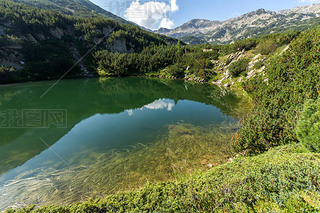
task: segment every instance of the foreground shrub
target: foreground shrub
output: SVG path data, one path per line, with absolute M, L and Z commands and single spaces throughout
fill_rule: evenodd
M 296 131 L 298 139 L 301 142 L 312 151 L 319 152 L 320 152 L 320 98 L 318 101 L 308 100 L 305 105 L 297 125 Z

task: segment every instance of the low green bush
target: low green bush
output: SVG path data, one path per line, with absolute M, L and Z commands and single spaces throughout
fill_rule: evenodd
M 169 66 L 168 65 L 167 71 L 172 77 L 181 78 L 183 78 L 185 75 L 184 71 L 187 69 L 182 65 L 180 64 L 174 64 Z
M 217 74 L 215 72 L 209 69 L 200 69 L 195 73 L 197 77 L 198 76 L 202 79 L 206 81 L 211 80 L 209 79 L 213 77 Z
M 230 74 L 234 76 L 234 77 L 238 76 L 242 73 L 246 71 L 247 71 L 248 65 L 250 60 L 246 58 L 242 59 L 241 59 L 235 62 L 230 65 L 229 70 Z
M 264 65 L 264 61 L 259 61 L 254 64 L 254 68 L 258 70 L 262 68 Z
M 296 133 L 299 141 L 301 142 L 312 151 L 316 152 L 320 152 L 320 99 L 316 100 L 318 101 L 309 100 L 305 103 L 304 108 L 301 115 L 296 128 Z
M 278 46 L 277 42 L 273 39 L 269 39 L 267 40 L 266 40 L 262 42 L 260 42 L 260 43 L 256 48 L 256 52 L 257 52 L 263 55 L 268 55 L 275 51 L 278 47 Z

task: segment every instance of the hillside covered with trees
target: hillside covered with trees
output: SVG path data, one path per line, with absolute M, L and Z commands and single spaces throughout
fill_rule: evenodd
M 62 14 L 53 10 L 45 10 L 39 9 L 22 4 L 7 0 L 0 3 L 0 50 L 1 62 L 0 83 L 8 83 L 38 80 L 55 79 L 60 77 L 69 70 L 69 72 L 67 78 L 73 77 L 96 76 L 95 66 L 92 62 L 92 52 L 99 50 L 105 49 L 116 52 L 140 52 L 143 48 L 156 45 L 164 45 L 170 43 L 176 43 L 177 41 L 168 37 L 147 32 L 134 25 L 123 25 L 111 19 L 105 18 L 101 16 L 97 17 L 84 18 L 71 16 Z M 78 65 L 71 70 L 70 69 L 83 55 L 87 55 Z
M 88 18 L 89 17 L 97 17 L 101 16 L 109 18 L 123 24 L 131 24 L 131 23 L 105 10 L 94 4 L 90 1 L 88 0 L 62 0 L 64 1 L 58 0 L 14 0 L 14 2 L 27 4 L 28 5 L 39 8 L 40 9 L 48 9 L 60 12 L 61 13 L 67 15 L 82 17 Z

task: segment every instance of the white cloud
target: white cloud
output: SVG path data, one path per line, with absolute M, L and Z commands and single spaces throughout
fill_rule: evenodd
M 179 10 L 179 8 L 176 2 L 178 0 L 171 0 L 171 11 L 174 12 Z
M 131 108 L 130 110 L 126 110 L 129 116 L 132 116 L 133 114 L 133 110 Z
M 174 25 L 174 22 L 172 21 L 168 18 L 163 18 L 160 23 L 159 28 L 163 28 L 172 29 Z
M 161 100 L 157 100 L 150 104 L 144 106 L 143 108 L 151 109 L 155 110 L 162 109 L 167 109 L 168 111 L 172 111 L 172 110 L 175 105 L 175 103 L 174 102 L 170 100 L 160 99 Z
M 155 1 L 151 1 L 143 3 L 139 3 L 141 2 L 138 0 L 134 0 L 131 4 L 129 8 L 127 8 L 124 16 L 130 21 L 131 21 L 139 25 L 150 29 L 154 29 L 159 27 L 160 26 L 168 28 L 172 28 L 174 25 L 173 21 L 172 21 L 168 18 L 167 18 L 170 12 L 174 12 L 179 10 L 176 0 L 172 0 L 170 1 L 170 5 L 165 2 Z

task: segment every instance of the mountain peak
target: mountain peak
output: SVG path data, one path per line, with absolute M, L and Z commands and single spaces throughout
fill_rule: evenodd
M 213 24 L 217 24 L 221 22 L 217 21 L 212 21 L 205 19 L 193 19 L 179 27 L 180 28 L 196 28 L 209 27 L 213 25 Z
M 250 12 L 244 15 L 245 16 L 252 16 L 257 15 L 260 16 L 258 15 L 269 14 L 274 14 L 275 12 L 264 10 L 266 9 L 261 8 L 257 10 L 256 11 Z
M 189 23 L 203 22 L 209 21 L 211 20 L 203 19 L 192 19 L 187 23 L 191 22 Z
M 261 8 L 257 10 L 254 12 L 258 15 L 265 13 L 267 13 L 267 11 L 263 8 Z
M 159 28 L 159 29 L 154 32 L 156 32 L 162 34 L 170 32 L 170 29 L 166 28 Z

